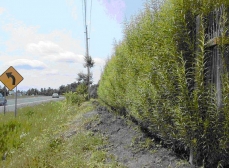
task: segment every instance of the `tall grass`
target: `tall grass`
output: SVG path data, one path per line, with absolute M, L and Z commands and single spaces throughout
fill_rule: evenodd
M 104 151 L 97 148 L 106 144 L 106 142 L 102 136 L 96 135 L 85 129 L 85 124 L 96 119 L 96 117 L 90 118 L 86 118 L 82 117 L 85 112 L 92 111 L 94 107 L 91 102 L 85 102 L 80 105 L 69 105 L 64 101 L 62 102 L 52 102 L 39 105 L 32 107 L 26 107 L 19 109 L 18 116 L 15 120 L 13 113 L 7 113 L 4 117 L 1 113 L 0 118 L 0 155 L 1 153 L 0 167 L 24 168 L 29 167 L 79 167 L 77 168 L 86 167 L 121 167 L 111 156 Z M 110 162 L 106 162 L 109 158 Z

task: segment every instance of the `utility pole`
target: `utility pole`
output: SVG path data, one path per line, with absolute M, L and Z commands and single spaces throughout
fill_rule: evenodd
M 86 39 L 86 57 L 85 61 L 89 58 L 89 54 L 88 43 L 89 38 L 88 37 L 87 26 L 85 23 L 85 27 Z M 87 74 L 88 89 L 88 100 L 90 100 L 90 69 L 88 65 L 87 66 L 87 62 L 86 61 L 87 72 L 88 76 Z M 85 14 L 86 16 L 86 12 L 85 10 Z M 86 22 L 86 19 L 85 20 Z
M 87 67 L 87 75 L 88 73 L 87 77 L 88 91 L 88 100 L 90 100 L 90 67 L 94 66 L 93 65 L 93 62 L 89 55 L 88 40 L 89 40 L 88 36 L 87 23 L 86 21 L 87 17 L 86 12 L 87 14 L 86 1 L 87 0 L 84 0 L 85 12 L 85 30 L 86 36 L 85 34 L 86 42 L 86 48 L 85 63 L 85 67 Z M 89 64 L 92 63 L 92 66 Z

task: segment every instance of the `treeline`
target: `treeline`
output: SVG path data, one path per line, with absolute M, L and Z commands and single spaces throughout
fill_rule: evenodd
M 54 89 L 50 87 L 46 88 L 41 88 L 40 90 L 36 88 L 31 88 L 26 91 L 18 90 L 17 89 L 17 93 L 21 93 L 23 95 L 41 95 L 50 96 L 54 93 L 58 93 L 60 95 L 64 95 L 65 93 L 72 92 L 76 92 L 78 86 L 83 84 L 87 86 L 88 84 L 88 76 L 82 72 L 81 72 L 77 74 L 76 82 L 73 82 L 69 84 L 65 85 L 60 85 L 58 89 Z M 97 90 L 98 84 L 91 85 L 92 83 L 92 75 L 91 73 L 89 77 L 90 89 L 90 96 L 93 98 L 97 97 Z M 6 91 L 6 95 L 13 94 L 14 94 L 14 92 L 12 93 L 4 86 L 2 89 L 0 85 L 0 93 L 4 94 Z
M 33 88 L 29 89 L 26 93 L 26 95 L 43 95 L 50 96 L 54 93 L 58 93 L 58 89 L 53 89 L 49 87 L 46 89 L 47 88 L 42 88 L 39 90 L 35 88 Z
M 58 93 L 60 95 L 64 95 L 65 93 L 72 92 L 76 92 L 78 86 L 83 84 L 84 85 L 88 86 L 88 75 L 83 73 L 84 72 L 81 72 L 77 74 L 76 82 L 71 83 L 66 85 L 60 85 L 58 89 L 54 89 L 50 87 L 46 88 L 41 88 L 40 90 L 36 88 L 31 88 L 26 91 L 18 90 L 17 91 L 18 95 L 19 93 L 22 95 L 41 95 L 50 96 L 54 93 Z M 96 98 L 97 96 L 97 90 L 98 84 L 91 85 L 92 83 L 92 74 L 90 74 L 89 77 L 90 90 L 90 95 L 92 98 Z M 10 92 L 4 85 L 3 89 L 0 85 L 0 93 L 5 96 L 5 92 L 7 97 L 10 94 L 14 94 L 14 91 Z
M 170 146 L 177 151 L 185 150 L 189 156 L 189 163 L 197 165 L 202 165 L 205 167 L 224 167 L 229 165 L 229 101 L 228 97 L 229 93 L 229 84 L 228 73 L 225 69 L 221 74 L 222 88 L 222 102 L 223 106 L 219 108 L 217 102 L 215 89 L 214 85 L 206 84 L 206 55 L 207 51 L 205 47 L 205 23 L 207 14 L 213 10 L 224 4 L 224 16 L 221 21 L 225 23 L 228 18 L 228 13 L 229 2 L 226 0 L 213 0 L 209 1 L 199 0 L 188 0 L 184 1 L 176 0 L 165 0 L 163 4 L 158 1 L 152 1 L 146 4 L 145 9 L 137 16 L 133 18 L 130 22 L 125 24 L 124 35 L 124 39 L 114 46 L 115 51 L 106 66 L 103 73 L 98 90 L 98 94 L 101 101 L 112 110 L 121 111 L 125 116 L 133 118 L 145 128 L 161 140 L 163 144 Z M 227 24 L 221 24 L 221 32 L 228 32 Z M 196 29 L 196 17 L 200 16 L 199 30 Z M 219 50 L 225 51 L 223 42 Z
M 0 88 L 0 92 L 4 97 L 5 95 L 6 93 L 6 97 L 9 93 L 8 89 L 4 86 L 3 88 Z
M 65 85 L 62 85 L 58 88 L 60 89 L 54 89 L 50 87 L 46 88 L 42 88 L 39 90 L 36 88 L 32 88 L 25 92 L 25 94 L 30 95 L 41 95 L 50 96 L 54 93 L 59 93 L 57 94 L 63 95 L 63 94 L 68 92 L 71 91 L 75 92 L 77 87 L 79 84 L 80 83 L 73 82 L 73 83 Z

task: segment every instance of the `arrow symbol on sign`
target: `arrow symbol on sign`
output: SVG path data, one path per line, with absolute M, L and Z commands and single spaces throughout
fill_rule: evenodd
M 13 82 L 12 80 L 12 85 L 15 85 L 15 78 L 12 74 L 12 72 L 8 72 L 10 73 L 6 73 L 6 74 L 8 78 L 12 78 Z

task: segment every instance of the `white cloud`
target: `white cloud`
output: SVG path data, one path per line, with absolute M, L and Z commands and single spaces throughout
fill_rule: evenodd
M 100 79 L 100 77 L 102 73 L 102 69 L 101 69 L 97 67 L 97 69 L 96 67 L 93 71 L 93 83 L 96 83 L 94 84 L 98 83 L 98 82 Z
M 47 69 L 49 70 L 45 70 L 40 73 L 43 75 L 58 75 L 59 73 L 59 71 L 55 69 Z
M 50 41 L 40 41 L 36 44 L 37 43 L 31 43 L 27 44 L 26 49 L 26 51 L 31 53 L 34 54 L 38 54 L 48 56 L 46 55 L 51 55 L 60 53 L 60 52 L 64 50 L 58 45 Z
M 76 10 L 77 12 L 77 8 L 78 7 L 74 6 L 72 8 L 72 13 L 71 13 L 73 18 L 76 20 L 77 20 L 77 14 Z
M 60 62 L 75 63 L 83 63 L 84 61 L 84 56 L 82 55 L 78 55 L 72 52 L 66 51 L 67 52 L 62 52 L 58 54 L 60 55 L 50 57 L 56 61 Z
M 20 59 L 15 59 L 17 60 L 10 61 L 8 64 L 11 66 L 13 66 L 19 69 L 28 69 L 26 70 L 32 69 L 36 69 L 41 70 L 47 68 L 47 65 L 44 63 L 38 60 L 21 59 Z
M 93 58 L 95 62 L 95 66 L 104 66 L 105 64 L 105 60 L 100 58 Z
M 36 54 L 40 55 L 46 60 L 59 62 L 66 63 L 83 63 L 84 61 L 84 56 L 79 54 L 75 54 L 74 52 L 64 50 L 57 44 L 53 42 L 49 41 L 40 41 L 36 44 L 37 43 L 31 43 L 26 46 L 26 51 L 32 54 Z
M 27 44 L 38 40 L 42 38 L 42 35 L 38 35 L 37 32 L 38 27 L 34 26 L 26 26 L 19 22 L 17 22 L 13 23 L 7 24 L 3 26 L 3 30 L 4 30 L 9 33 L 10 38 L 5 42 L 6 46 L 8 51 L 12 51 L 24 49 Z
M 60 30 L 55 30 L 48 34 L 42 34 L 38 33 L 39 27 L 40 26 L 27 26 L 20 22 L 16 21 L 13 22 L 15 23 L 11 23 L 3 25 L 3 31 L 4 29 L 8 33 L 10 38 L 5 42 L 6 48 L 7 46 L 7 51 L 11 51 L 9 52 L 20 50 L 24 50 L 30 52 L 30 54 L 33 50 L 34 55 L 37 48 L 41 49 L 37 51 L 46 52 L 53 52 L 56 50 L 68 50 L 81 54 L 83 53 L 83 49 L 81 46 L 81 42 L 73 38 L 71 33 L 70 31 Z
M 5 10 L 5 8 L 1 7 L 0 8 L 0 16 Z
M 77 7 L 75 3 L 74 5 L 74 0 L 66 0 L 66 1 L 70 8 L 72 8 L 71 13 L 72 17 L 76 20 L 77 20 Z
M 48 39 L 50 39 L 50 41 L 52 41 L 59 45 L 63 49 L 69 51 L 71 51 L 78 54 L 83 54 L 84 52 L 84 48 L 82 48 L 82 41 L 77 40 L 72 37 L 73 36 L 71 32 L 63 31 L 59 31 L 55 30 L 49 34 Z

